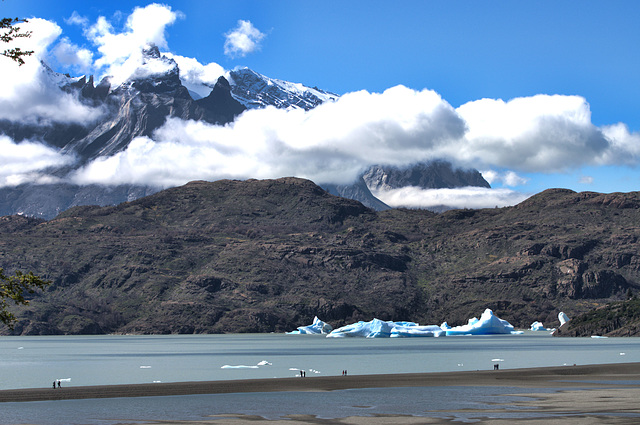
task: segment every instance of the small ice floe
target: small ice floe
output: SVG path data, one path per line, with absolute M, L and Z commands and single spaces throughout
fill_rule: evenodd
M 298 327 L 297 330 L 292 331 L 286 333 L 291 334 L 329 334 L 333 330 L 332 326 L 325 322 L 321 320 L 316 316 L 313 321 L 312 325 Z
M 609 337 L 604 336 L 592 335 L 591 338 L 598 339 L 604 339 Z
M 260 367 L 256 365 L 224 365 L 220 368 L 223 369 L 257 369 Z
M 69 383 L 70 381 L 71 383 L 71 378 L 59 378 L 61 379 L 57 379 L 56 381 Z
M 506 360 L 498 358 L 495 358 L 490 360 L 493 362 L 503 362 Z
M 163 382 L 159 380 L 156 380 L 152 381 L 152 383 L 159 383 Z
M 259 361 L 258 366 L 271 366 L 272 364 L 272 363 L 265 360 L 264 360 L 260 362 Z
M 620 353 L 620 356 L 622 356 L 626 355 L 626 353 Z
M 20 346 L 22 347 L 18 347 L 17 349 L 20 350 L 24 349 L 24 347 Z
M 149 369 L 152 367 L 148 365 L 143 365 L 139 367 L 141 368 L 139 369 Z
M 459 363 L 458 362 L 457 366 L 461 367 L 465 365 L 463 363 Z
M 538 321 L 534 321 L 531 325 L 530 330 L 533 331 L 553 331 L 556 329 L 552 328 L 548 328 L 544 327 L 543 323 Z
M 287 370 L 292 371 L 299 371 L 302 369 L 294 368 L 290 368 Z
M 308 369 L 309 372 L 317 374 L 320 374 L 321 372 L 317 370 L 313 369 Z

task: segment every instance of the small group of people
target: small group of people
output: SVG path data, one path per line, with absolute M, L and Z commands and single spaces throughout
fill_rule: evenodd
M 306 377 L 306 371 L 300 370 L 300 377 Z
M 342 372 L 342 376 L 347 376 L 347 370 L 343 370 Z
M 53 383 L 53 388 L 54 390 L 57 386 L 57 388 L 61 388 L 61 381 L 59 380 L 54 380 Z

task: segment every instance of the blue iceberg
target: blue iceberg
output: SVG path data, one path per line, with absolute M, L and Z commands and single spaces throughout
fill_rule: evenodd
M 536 321 L 532 323 L 530 329 L 532 331 L 553 331 L 556 329 L 548 328 L 544 327 L 543 323 L 541 322 Z
M 360 321 L 356 323 L 344 326 L 333 331 L 327 336 L 333 338 L 354 337 L 377 338 L 386 338 L 390 337 L 394 338 L 403 337 L 436 337 L 445 335 L 444 331 L 437 325 L 432 325 L 422 326 L 414 322 L 404 322 L 383 321 L 378 319 L 374 319 L 368 322 Z
M 316 316 L 313 321 L 312 325 L 298 327 L 297 330 L 292 331 L 287 334 L 329 334 L 333 330 L 332 326 L 327 323 L 322 321 Z
M 412 326 L 395 326 L 392 330 L 390 335 L 392 338 L 397 337 L 438 337 L 446 335 L 446 331 L 439 326 L 435 325 L 426 325 L 422 326 L 418 325 Z
M 508 322 L 495 316 L 491 309 L 486 309 L 479 320 L 475 317 L 469 320 L 467 325 L 452 327 L 445 322 L 440 325 L 420 325 L 414 322 L 400 321 L 402 322 L 384 321 L 377 318 L 367 322 L 361 321 L 332 330 L 331 326 L 315 317 L 312 325 L 300 327 L 288 334 L 327 334 L 327 337 L 334 338 L 354 337 L 375 338 L 428 337 L 437 337 L 451 335 L 481 335 L 504 334 L 521 334 L 523 331 L 515 331 L 514 327 Z
M 480 319 L 475 318 L 469 319 L 468 324 L 447 329 L 446 334 L 447 336 L 456 335 L 482 335 L 503 334 L 522 333 L 515 330 L 513 326 L 508 321 L 498 318 L 491 309 L 486 309 L 483 313 Z
M 374 318 L 373 320 L 368 322 L 360 321 L 359 322 L 341 327 L 332 331 L 327 337 L 335 338 L 348 337 L 363 337 L 370 338 L 391 337 L 391 331 L 396 323 L 409 324 L 411 322 L 398 322 L 384 321 Z

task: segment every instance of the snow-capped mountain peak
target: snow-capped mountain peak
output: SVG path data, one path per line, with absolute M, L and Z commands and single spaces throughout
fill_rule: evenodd
M 232 96 L 247 108 L 252 109 L 260 108 L 270 105 L 280 108 L 297 108 L 309 110 L 327 101 L 332 101 L 338 99 L 338 95 L 316 88 L 311 88 L 299 83 L 294 83 L 267 77 L 247 68 L 239 68 L 229 72 L 229 78 Z

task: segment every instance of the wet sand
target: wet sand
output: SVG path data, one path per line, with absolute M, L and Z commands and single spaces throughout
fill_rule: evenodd
M 464 411 L 473 415 L 475 424 L 507 424 L 516 422 L 524 424 L 635 424 L 640 423 L 640 363 L 566 366 L 561 367 L 416 374 L 368 375 L 295 378 L 142 384 L 7 390 L 0 391 L 0 402 L 17 402 L 74 399 L 128 397 L 171 396 L 176 395 L 285 391 L 325 391 L 364 388 L 443 386 L 481 386 L 526 388 L 532 391 L 517 395 L 527 397 L 511 405 L 532 408 L 540 417 L 528 419 L 495 419 L 487 418 L 493 410 Z M 233 417 L 227 415 L 203 421 L 151 421 L 150 424 L 231 425 L 267 424 L 273 425 L 330 424 L 358 425 L 417 424 L 453 423 L 447 419 L 406 416 L 384 416 L 323 419 L 310 416 L 288 416 L 283 411 L 283 420 L 268 420 L 257 417 L 240 415 Z M 536 393 L 540 388 L 560 390 L 552 393 Z M 502 405 L 494 412 L 507 412 Z M 428 406 L 425 406 L 425 414 L 429 413 Z M 447 412 L 439 412 L 446 417 Z

